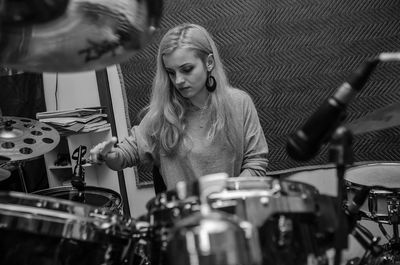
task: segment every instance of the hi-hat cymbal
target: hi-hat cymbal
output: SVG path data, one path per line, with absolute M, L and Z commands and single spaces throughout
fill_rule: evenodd
M 60 138 L 59 133 L 53 127 L 35 120 L 27 118 L 2 116 L 4 117 L 0 117 L 0 155 L 5 157 L 11 161 L 16 161 L 30 159 L 44 154 L 50 151 L 58 145 Z
M 400 125 L 400 103 L 396 103 L 380 109 L 374 112 L 355 121 L 353 121 L 346 125 L 345 126 L 352 131 L 353 134 L 358 134 L 376 131 L 385 129 L 395 127 Z
M 101 69 L 127 60 L 146 45 L 159 22 L 161 16 L 162 0 L 69 0 L 64 12 L 53 17 L 47 17 L 48 21 L 31 22 L 15 21 L 22 14 L 16 14 L 16 19 L 11 16 L 0 18 L 0 64 L 6 67 L 23 71 L 38 72 L 76 72 Z M 66 1 L 59 1 L 62 8 Z M 6 0 L 5 2 L 11 3 L 15 0 Z M 21 1 L 28 3 L 32 0 Z

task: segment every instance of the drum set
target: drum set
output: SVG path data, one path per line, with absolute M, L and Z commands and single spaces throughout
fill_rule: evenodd
M 29 194 L 17 192 L 0 192 L 0 264 L 67 264 L 122 264 L 131 265 L 150 264 L 159 265 L 182 264 L 249 264 L 259 265 L 280 264 L 284 265 L 301 264 L 331 264 L 328 253 L 334 246 L 338 220 L 335 197 L 320 194 L 314 186 L 301 182 L 266 176 L 254 177 L 220 178 L 220 182 L 212 185 L 214 190 L 201 189 L 204 183 L 193 183 L 195 192 L 188 194 L 187 183 L 181 183 L 176 189 L 161 193 L 148 202 L 146 214 L 137 218 L 129 218 L 117 211 L 105 211 L 100 207 L 69 200 L 52 194 Z M 346 180 L 349 202 L 364 186 L 369 186 L 368 198 L 361 206 L 358 216 L 348 216 L 349 220 L 355 220 L 357 224 L 348 231 L 349 236 L 356 231 L 356 239 L 363 240 L 366 255 L 350 260 L 347 264 L 398 264 L 400 259 L 399 236 L 398 232 L 400 199 L 399 188 L 393 185 L 396 170 L 400 170 L 400 163 L 373 163 L 350 168 Z M 359 223 L 363 219 L 375 222 L 387 237 L 388 242 L 381 244 L 379 238 Z M 386 184 L 373 185 L 367 180 L 371 177 L 384 179 Z M 384 225 L 391 225 L 394 233 L 390 236 Z
M 316 186 L 280 175 L 271 175 L 260 177 L 230 177 L 223 173 L 204 176 L 192 183 L 179 182 L 175 188 L 158 194 L 148 202 L 146 214 L 135 218 L 127 217 L 122 210 L 122 200 L 118 193 L 104 188 L 84 186 L 81 165 L 86 149 L 80 147 L 72 157 L 77 160 L 70 187 L 60 187 L 28 193 L 9 191 L 0 192 L 0 264 L 31 265 L 115 265 L 204 265 L 293 265 L 301 264 L 328 265 L 333 264 L 331 250 L 342 250 L 336 246 L 340 240 L 352 237 L 359 242 L 365 252 L 361 256 L 340 262 L 349 265 L 391 265 L 400 264 L 400 187 L 397 179 L 400 174 L 400 163 L 390 162 L 367 163 L 349 166 L 344 173 L 344 195 L 341 201 L 338 197 L 322 194 Z M 8 150 L 0 161 L 2 165 L 17 161 L 23 156 L 30 158 L 53 147 L 36 143 L 57 144 L 60 136 L 50 127 L 33 120 L 9 117 L 7 124 L 0 125 L 0 145 Z M 362 225 L 365 220 L 375 224 L 384 238 Z

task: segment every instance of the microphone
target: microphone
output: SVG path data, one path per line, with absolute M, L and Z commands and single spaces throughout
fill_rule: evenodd
M 348 80 L 341 85 L 332 96 L 323 102 L 320 106 L 305 123 L 302 128 L 289 137 L 287 142 L 286 151 L 291 158 L 301 161 L 306 161 L 314 157 L 319 150 L 322 144 L 329 140 L 333 132 L 340 124 L 344 120 L 346 107 L 368 80 L 368 78 L 378 63 L 380 59 L 371 59 L 373 60 L 368 60 L 359 66 L 354 73 L 349 76 Z

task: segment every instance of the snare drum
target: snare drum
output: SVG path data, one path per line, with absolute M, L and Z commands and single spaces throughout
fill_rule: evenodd
M 122 199 L 120 195 L 116 192 L 110 189 L 92 186 L 85 186 L 83 191 L 82 198 L 79 197 L 79 191 L 75 188 L 71 186 L 62 186 L 53 188 L 36 191 L 31 194 L 46 196 L 83 203 L 96 207 L 98 211 L 104 214 L 118 214 L 123 215 L 123 210 Z
M 116 215 L 112 216 L 98 215 L 95 207 L 83 204 L 44 196 L 13 192 L 0 192 L 0 264 L 29 265 L 86 265 L 117 264 L 131 264 L 128 259 L 136 244 L 135 233 L 136 235 L 135 220 L 128 219 Z
M 370 187 L 371 189 L 367 200 L 360 209 L 365 218 L 381 223 L 399 223 L 400 209 L 400 163 L 374 163 L 352 167 L 348 169 L 345 176 L 348 199 L 350 201 L 352 200 L 356 193 L 364 187 Z

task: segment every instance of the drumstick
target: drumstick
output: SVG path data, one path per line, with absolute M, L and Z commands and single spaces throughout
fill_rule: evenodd
M 111 151 L 115 143 L 117 143 L 117 137 L 112 137 L 111 139 L 100 144 L 98 144 L 103 146 L 99 147 L 98 152 L 97 152 L 93 150 L 97 148 L 96 147 L 90 151 L 90 155 L 88 160 L 87 162 L 91 164 L 98 164 L 104 162 L 104 156 Z

